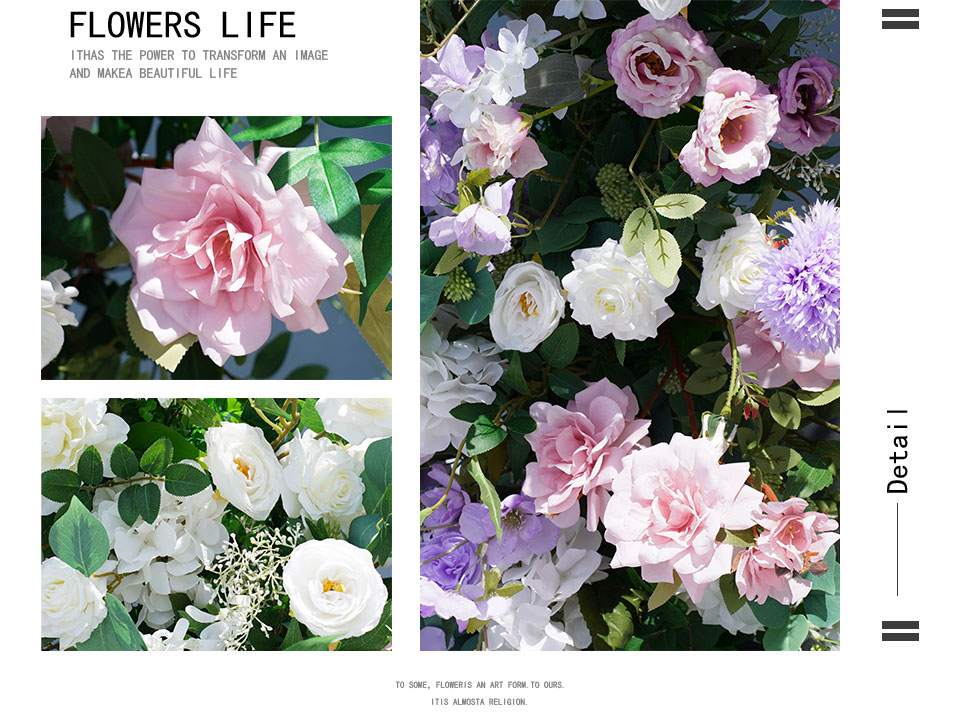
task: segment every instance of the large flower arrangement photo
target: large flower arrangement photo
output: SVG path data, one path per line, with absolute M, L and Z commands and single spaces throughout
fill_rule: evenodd
M 43 650 L 382 650 L 391 645 L 392 433 L 390 399 L 150 399 L 46 399 L 42 401 L 41 644 Z
M 381 378 L 391 371 L 391 281 L 392 173 L 389 117 L 100 117 L 42 117 L 41 240 L 41 365 L 43 378 L 94 379 L 207 378 Z
M 434 650 L 830 650 L 839 647 L 839 404 L 840 330 L 838 3 L 813 0 L 727 1 L 652 0 L 444 1 L 421 2 L 421 364 L 421 649 Z

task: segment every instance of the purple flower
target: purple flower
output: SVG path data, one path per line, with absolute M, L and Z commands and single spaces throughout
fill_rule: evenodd
M 454 33 L 435 57 L 428 58 L 421 60 L 420 75 L 421 86 L 439 96 L 448 91 L 468 88 L 484 65 L 484 48 L 474 45 L 466 46 L 462 38 Z
M 840 340 L 840 210 L 832 201 L 824 203 L 818 201 L 802 219 L 794 217 L 786 225 L 793 235 L 786 246 L 777 251 L 769 251 L 760 264 L 765 276 L 754 307 L 764 327 L 769 329 L 771 337 L 781 340 L 788 349 L 810 355 L 823 355 L 839 348 Z
M 501 568 L 529 559 L 533 556 L 542 554 L 556 547 L 559 533 L 557 526 L 547 517 L 536 514 L 533 499 L 524 495 L 516 494 L 506 497 L 502 502 L 501 522 L 502 526 L 502 543 L 495 538 L 495 529 L 487 506 L 483 504 L 469 504 L 463 508 L 460 519 L 460 527 L 464 536 L 476 545 L 487 541 L 487 559 L 491 566 Z
M 799 60 L 791 66 L 780 71 L 775 92 L 779 100 L 780 121 L 775 139 L 788 149 L 803 155 L 809 154 L 814 148 L 824 145 L 839 128 L 840 121 L 838 117 L 818 115 L 817 113 L 830 106 L 834 95 L 833 82 L 839 78 L 839 69 L 824 58 L 815 56 Z
M 438 209 L 446 214 L 445 204 L 457 204 L 457 194 L 458 172 L 454 165 L 461 163 L 454 160 L 454 155 L 460 147 L 462 132 L 449 122 L 433 122 L 428 108 L 421 106 L 420 140 L 421 144 L 420 157 L 420 205 L 426 209 Z
M 481 564 L 476 555 L 476 547 L 465 538 L 458 530 L 451 529 L 437 532 L 420 544 L 420 575 L 435 583 L 443 590 L 454 591 L 459 587 L 462 594 L 472 599 L 482 595 L 482 588 L 479 584 L 481 577 Z
M 466 251 L 471 251 L 484 255 L 497 255 L 510 249 L 510 228 L 504 220 L 510 210 L 515 178 L 500 184 L 490 184 L 484 191 L 482 201 L 468 206 L 457 215 L 439 218 L 430 225 L 429 238 L 438 246 L 446 246 L 455 242 Z
M 469 497 L 462 489 L 455 479 L 445 500 L 441 506 L 424 520 L 423 526 L 434 527 L 447 525 L 456 526 L 462 509 L 465 505 L 470 503 Z M 439 501 L 443 494 L 450 479 L 449 470 L 439 463 L 435 463 L 431 467 L 427 476 L 440 486 L 431 485 L 421 493 L 421 502 L 424 507 L 431 506 Z

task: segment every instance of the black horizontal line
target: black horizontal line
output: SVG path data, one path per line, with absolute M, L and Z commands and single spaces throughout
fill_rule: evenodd
M 895 629 L 900 629 L 919 630 L 919 621 L 882 621 L 882 630 Z
M 912 633 L 908 632 L 900 633 L 895 632 L 893 633 L 882 633 L 882 641 L 919 641 L 919 633 Z
M 915 9 L 882 9 L 882 17 L 919 17 L 919 8 Z
M 882 21 L 882 29 L 919 29 L 919 21 Z

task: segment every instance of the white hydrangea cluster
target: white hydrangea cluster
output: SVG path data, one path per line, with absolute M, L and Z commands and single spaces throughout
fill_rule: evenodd
M 464 403 L 476 403 L 491 404 L 495 398 L 493 387 L 500 379 L 506 366 L 496 344 L 475 335 L 449 341 L 446 337 L 447 332 L 435 322 L 427 325 L 421 335 L 420 360 L 420 394 L 421 464 L 451 444 L 458 445 L 466 435 L 469 424 L 449 415 L 452 408 Z
M 162 628 L 173 622 L 175 614 L 170 599 L 171 593 L 186 593 L 196 605 L 203 606 L 210 602 L 213 592 L 200 575 L 226 547 L 228 535 L 220 520 L 226 505 L 210 487 L 190 497 L 175 497 L 162 489 L 159 515 L 152 524 L 145 523 L 142 518 L 129 527 L 120 517 L 118 504 L 121 490 L 108 487 L 96 490 L 93 512 L 106 529 L 116 560 L 109 560 L 101 572 L 114 571 L 120 580 L 112 592 L 127 605 L 142 604 L 141 619 L 153 628 Z

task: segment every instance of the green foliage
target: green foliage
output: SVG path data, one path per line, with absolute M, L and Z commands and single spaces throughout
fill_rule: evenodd
M 157 475 L 162 474 L 172 460 L 174 451 L 173 444 L 169 439 L 164 437 L 159 439 L 144 451 L 140 461 L 140 469 L 145 473 L 153 475 Z
M 474 456 L 468 463 L 468 472 L 479 488 L 481 501 L 487 506 L 491 520 L 494 526 L 497 540 L 502 542 L 502 530 L 501 517 L 502 507 L 500 498 L 492 483 L 487 479 L 480 468 L 476 458 Z
M 73 161 L 77 182 L 89 201 L 96 205 L 111 209 L 115 208 L 123 197 L 125 186 L 122 163 L 114 150 L 101 138 L 81 128 L 75 128 L 73 135 L 71 147 Z
M 237 142 L 258 141 L 270 139 L 286 135 L 298 129 L 303 123 L 303 117 L 248 117 L 251 126 L 234 134 L 232 138 Z
M 80 479 L 84 484 L 91 485 L 96 485 L 102 482 L 104 473 L 102 457 L 96 447 L 92 445 L 86 448 L 78 460 L 77 469 L 77 473 Z
M 168 465 L 164 472 L 164 487 L 166 491 L 175 496 L 182 497 L 192 496 L 211 485 L 210 477 L 204 472 L 189 464 L 181 463 Z
M 130 447 L 120 442 L 113 450 L 111 454 L 110 461 L 111 469 L 116 477 L 120 479 L 131 479 L 139 473 L 139 464 L 137 459 Z
M 562 368 L 567 366 L 576 356 L 579 346 L 579 333 L 576 323 L 570 322 L 558 326 L 552 334 L 544 340 L 539 350 L 540 354 L 548 365 L 555 368 Z
M 804 641 L 809 630 L 807 619 L 801 615 L 792 615 L 785 623 L 777 627 L 767 629 L 763 637 L 763 645 L 765 650 L 779 650 L 794 651 L 799 650 Z
M 289 349 L 291 334 L 287 332 L 282 332 L 263 346 L 257 354 L 254 363 L 251 376 L 256 379 L 265 379 L 275 374 L 281 367 Z
M 50 529 L 49 538 L 50 548 L 59 559 L 87 576 L 91 576 L 103 565 L 109 554 L 109 539 L 104 527 L 74 495 L 65 513 L 59 517 Z
M 53 501 L 63 503 L 68 502 L 71 498 L 79 493 L 81 482 L 80 476 L 71 470 L 61 469 L 55 469 L 44 472 L 41 476 L 41 495 Z
M 87 640 L 77 645 L 77 649 L 81 651 L 147 651 L 144 641 L 123 604 L 113 594 L 106 594 L 105 599 L 108 614 L 91 634 Z
M 480 415 L 469 428 L 466 439 L 466 453 L 472 456 L 482 454 L 496 447 L 505 439 L 507 434 L 505 430 L 497 425 L 488 417 L 484 415 Z
M 318 160 L 308 172 L 308 183 L 311 199 L 320 216 L 330 227 L 347 249 L 354 262 L 361 284 L 366 285 L 366 273 L 361 236 L 361 221 L 360 202 L 356 187 L 350 175 L 332 158 L 321 152 Z

